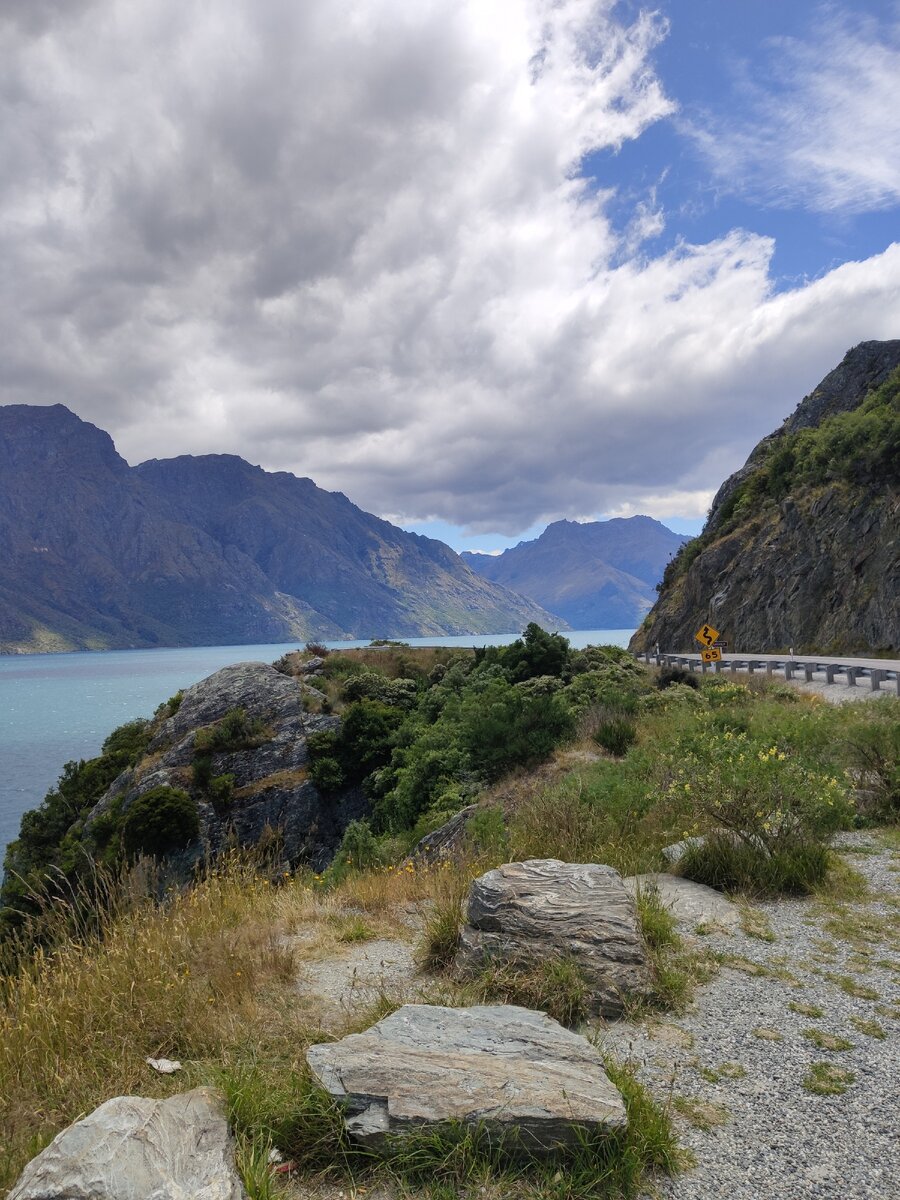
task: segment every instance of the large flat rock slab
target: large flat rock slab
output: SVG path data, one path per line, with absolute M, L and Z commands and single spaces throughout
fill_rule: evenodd
M 161 1101 L 129 1096 L 110 1099 L 85 1118 L 67 1128 L 28 1165 L 7 1200 L 246 1200 L 246 1195 L 235 1168 L 233 1143 L 223 1113 L 214 1096 L 205 1089 L 197 1089 Z
M 575 1144 L 584 1129 L 593 1132 L 619 1129 L 627 1123 L 622 1097 L 606 1076 L 600 1054 L 585 1038 L 565 1028 L 544 1014 L 509 1005 L 456 1008 L 415 1004 L 404 1006 L 363 1033 L 351 1035 L 336 1043 L 312 1046 L 306 1060 L 321 1085 L 346 1108 L 346 1127 L 354 1141 L 377 1150 L 385 1150 L 391 1137 L 452 1126 L 472 1127 L 511 1150 L 540 1153 Z
M 663 906 L 668 909 L 677 924 L 692 929 L 700 925 L 714 925 L 727 929 L 737 927 L 740 923 L 740 912 L 736 905 L 720 892 L 703 884 L 666 873 L 648 873 L 624 878 L 623 882 L 631 894 L 635 895 L 637 891 L 651 889 L 656 891 Z
M 651 970 L 633 898 L 626 889 L 619 873 L 609 866 L 537 859 L 505 864 L 473 880 L 457 961 L 464 968 L 478 968 L 493 961 L 527 968 L 555 956 L 574 960 L 590 988 L 590 1005 L 593 1012 L 608 1016 L 620 1014 L 628 997 L 646 993 L 651 981 Z

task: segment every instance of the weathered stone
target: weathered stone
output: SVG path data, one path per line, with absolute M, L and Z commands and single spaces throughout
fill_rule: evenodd
M 527 967 L 556 956 L 574 960 L 591 990 L 591 1010 L 606 1015 L 620 1014 L 627 996 L 644 994 L 650 986 L 651 973 L 633 899 L 626 890 L 618 872 L 606 865 L 565 863 L 558 860 L 533 860 L 506 864 L 477 878 L 470 888 L 467 925 L 462 929 L 458 963 L 464 967 L 479 967 L 494 960 Z
M 731 928 L 740 924 L 740 913 L 736 906 L 721 893 L 705 885 L 683 878 L 664 873 L 650 873 L 624 878 L 623 883 L 630 894 L 635 895 L 638 890 L 653 889 L 658 895 L 661 903 L 672 915 L 676 924 L 694 928 L 698 925 L 715 925 L 725 928 Z
M 463 852 L 466 848 L 468 823 L 478 810 L 480 806 L 472 804 L 452 816 L 448 821 L 437 829 L 426 835 L 415 845 L 409 857 L 412 862 L 428 864 L 452 859 Z
M 192 791 L 198 804 L 200 831 L 197 840 L 168 858 L 168 873 L 188 879 L 199 861 L 213 858 L 231 846 L 254 848 L 264 841 L 275 859 L 288 867 L 302 861 L 321 871 L 331 860 L 348 823 L 367 814 L 370 804 L 357 787 L 325 800 L 307 777 L 307 736 L 340 727 L 339 717 L 304 712 L 304 689 L 298 681 L 263 663 L 245 662 L 226 667 L 185 690 L 178 712 L 164 722 L 151 744 L 152 755 L 118 777 L 88 815 L 85 832 L 89 838 L 94 822 L 115 805 L 123 815 L 140 796 L 160 785 Z M 195 738 L 198 730 L 214 724 L 235 708 L 243 709 L 249 718 L 263 721 L 267 731 L 258 745 L 212 754 L 210 773 L 213 777 L 228 775 L 234 780 L 230 800 L 217 806 L 207 794 L 193 786 L 192 766 L 196 759 Z
M 235 1167 L 233 1143 L 223 1114 L 210 1091 L 198 1089 L 162 1101 L 129 1096 L 111 1099 L 82 1120 L 68 1127 L 42 1152 L 28 1164 L 7 1200 L 247 1200 Z
M 575 1143 L 581 1130 L 600 1131 L 622 1128 L 627 1121 L 622 1098 L 606 1075 L 600 1053 L 586 1040 L 543 1014 L 510 1005 L 457 1008 L 413 1004 L 404 1006 L 363 1033 L 350 1036 L 337 1043 L 312 1046 L 307 1053 L 308 1065 L 324 1088 L 346 1108 L 346 1130 L 355 1141 L 375 1149 L 384 1148 L 388 1136 L 446 1127 L 451 1123 L 472 1127 L 509 1148 L 538 1154 Z

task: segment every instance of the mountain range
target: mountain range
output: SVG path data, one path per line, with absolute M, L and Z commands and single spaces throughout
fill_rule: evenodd
M 461 557 L 484 578 L 521 593 L 563 618 L 574 629 L 632 628 L 642 622 L 656 595 L 655 589 L 668 562 L 687 540 L 647 515 L 596 522 L 557 521 L 549 525 L 536 540 L 524 541 L 496 556 L 466 552 Z
M 665 571 L 658 601 L 630 643 L 634 651 L 656 646 L 675 652 L 694 647 L 693 633 L 707 621 L 726 639 L 729 651 L 849 653 L 859 651 L 896 653 L 900 648 L 900 340 L 863 342 L 852 349 L 781 425 L 754 448 L 745 464 L 720 486 L 701 536 L 687 544 Z
M 324 491 L 309 479 L 265 471 L 231 455 L 185 456 L 130 466 L 116 451 L 110 436 L 62 406 L 9 405 L 0 408 L 0 653 L 85 649 L 278 642 L 309 638 L 369 638 L 519 631 L 530 621 L 553 627 L 560 621 L 535 603 L 477 575 L 443 542 L 403 531 L 359 509 L 342 494 Z

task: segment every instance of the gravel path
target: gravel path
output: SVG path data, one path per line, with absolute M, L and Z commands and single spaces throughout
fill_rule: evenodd
M 831 912 L 810 899 L 761 904 L 776 939 L 768 943 L 740 932 L 716 933 L 702 940 L 709 950 L 732 958 L 712 981 L 698 991 L 694 1007 L 685 1017 L 642 1025 L 612 1025 L 603 1033 L 603 1046 L 637 1063 L 639 1076 L 661 1099 L 673 1098 L 682 1141 L 696 1156 L 696 1166 L 673 1180 L 658 1180 L 658 1195 L 673 1200 L 896 1200 L 900 1197 L 900 893 L 900 853 L 885 848 L 875 833 L 856 833 L 841 836 L 846 861 L 868 878 L 873 897 Z M 842 1095 L 817 1095 L 804 1088 L 804 1080 L 816 1062 L 851 1072 L 854 1078 Z M 852 1046 L 843 1050 L 818 1047 L 803 1034 L 807 1029 L 843 1039 Z M 790 1004 L 812 1008 L 813 1016 L 790 1009 Z

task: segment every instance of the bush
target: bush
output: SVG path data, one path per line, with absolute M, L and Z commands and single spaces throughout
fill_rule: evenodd
M 184 791 L 160 785 L 138 797 L 126 811 L 122 827 L 122 844 L 127 853 L 135 856 L 142 854 L 159 857 L 183 848 L 197 838 L 199 831 L 199 816 L 196 802 Z
M 261 719 L 248 717 L 246 711 L 242 708 L 237 707 L 228 711 L 218 722 L 197 731 L 194 737 L 194 751 L 201 754 L 230 753 L 259 746 L 269 735 L 265 724 Z
M 667 667 L 660 670 L 656 678 L 656 685 L 658 689 L 663 690 L 675 684 L 691 687 L 695 689 L 699 689 L 699 682 L 694 673 L 680 667 Z
M 847 739 L 848 754 L 852 768 L 859 773 L 859 788 L 864 793 L 870 793 L 872 797 L 867 817 L 895 821 L 900 819 L 900 702 L 880 701 L 877 712 L 851 729 Z
M 231 801 L 234 793 L 235 776 L 229 772 L 210 779 L 208 786 L 208 794 L 213 805 L 218 811 L 227 808 Z
M 629 747 L 636 741 L 637 735 L 636 726 L 633 720 L 622 716 L 610 716 L 601 720 L 593 734 L 594 740 L 610 754 L 616 757 L 622 757 L 626 754 Z
M 341 843 L 328 870 L 329 882 L 340 883 L 348 874 L 378 865 L 381 859 L 379 846 L 368 822 L 363 820 L 353 820 L 348 825 L 343 835 Z
M 345 784 L 345 776 L 340 764 L 336 758 L 327 756 L 312 760 L 309 769 L 309 777 L 312 783 L 323 793 L 331 793 L 339 791 Z
M 753 741 L 745 732 L 720 731 L 707 719 L 691 737 L 683 739 L 672 758 L 674 770 L 667 792 L 669 802 L 700 815 L 700 823 L 690 832 L 709 835 L 699 849 L 692 849 L 678 866 L 683 874 L 713 886 L 766 893 L 806 891 L 823 877 L 827 866 L 827 842 L 837 829 L 849 827 L 853 815 L 846 788 L 837 778 L 815 770 L 776 746 Z

